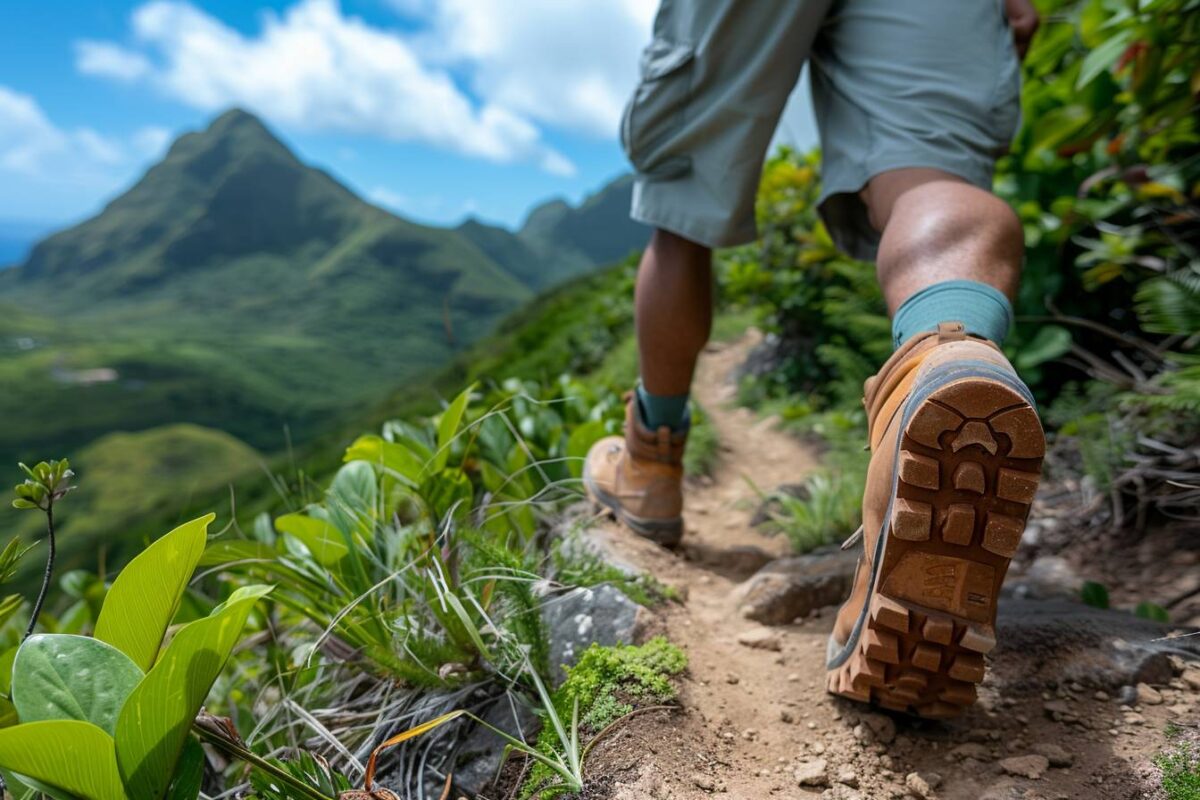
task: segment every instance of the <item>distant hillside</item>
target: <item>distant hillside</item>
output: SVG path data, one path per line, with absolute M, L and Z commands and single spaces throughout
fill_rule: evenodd
M 0 465 L 21 458 L 67 455 L 107 432 L 186 422 L 229 432 L 259 451 L 270 452 L 312 437 L 344 415 L 433 370 L 548 286 L 594 269 L 609 252 L 625 253 L 644 244 L 645 230 L 611 221 L 604 209 L 628 202 L 628 185 L 618 181 L 576 209 L 562 208 L 550 223 L 515 233 L 473 222 L 452 230 L 415 224 L 365 202 L 327 173 L 304 164 L 256 118 L 236 109 L 220 116 L 205 131 L 183 135 L 142 179 L 93 218 L 38 242 L 23 264 L 0 273 L 0 375 L 7 390 L 0 398 L 0 414 L 25 423 L 0 432 Z
M 26 257 L 34 243 L 54 227 L 45 223 L 18 220 L 0 219 L 0 269 L 15 265 Z
M 644 247 L 649 235 L 648 227 L 630 219 L 629 213 L 632 196 L 633 176 L 622 176 L 584 200 L 580 206 L 574 208 L 561 199 L 544 203 L 531 211 L 517 237 L 533 250 L 552 260 L 572 261 L 590 266 L 611 264 Z M 581 269 L 572 274 L 577 275 L 587 270 Z
M 515 235 L 506 229 L 471 220 L 462 224 L 457 230 L 508 271 L 527 285 L 539 290 L 552 287 L 604 265 L 609 265 L 644 247 L 650 232 L 647 227 L 629 219 L 633 183 L 631 176 L 622 176 L 588 197 L 577 208 L 560 199 L 551 200 L 532 209 L 521 228 Z

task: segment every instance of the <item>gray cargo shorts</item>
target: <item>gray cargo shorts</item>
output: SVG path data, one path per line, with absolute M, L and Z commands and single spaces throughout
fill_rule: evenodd
M 823 158 L 820 212 L 837 246 L 855 258 L 874 259 L 879 240 L 858 193 L 872 177 L 890 170 L 913 167 L 936 168 L 990 190 L 995 161 L 1006 149 L 1019 123 L 1020 68 L 1000 0 L 661 0 L 652 41 L 642 54 L 640 82 L 623 115 L 620 139 L 636 172 L 632 218 L 712 247 L 740 244 L 756 238 L 754 201 L 766 152 L 786 102 L 806 61 L 809 65 Z

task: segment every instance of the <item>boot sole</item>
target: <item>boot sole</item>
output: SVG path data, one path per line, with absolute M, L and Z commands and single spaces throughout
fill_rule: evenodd
M 996 603 L 1010 561 L 1018 546 L 1039 481 L 1045 448 L 1044 434 L 1028 390 L 1008 374 L 980 363 L 950 367 L 917 389 L 907 403 L 897 447 L 891 497 L 883 534 L 877 539 L 871 589 L 847 644 L 830 641 L 826 688 L 833 694 L 928 718 L 954 717 L 976 700 L 976 686 L 985 676 L 984 656 L 995 646 Z
M 632 514 L 623 509 L 618 499 L 599 488 L 593 482 L 585 466 L 583 477 L 585 488 L 595 510 L 604 510 L 612 514 L 635 533 L 664 547 L 674 547 L 681 541 L 683 533 L 683 517 L 665 520 L 643 518 Z

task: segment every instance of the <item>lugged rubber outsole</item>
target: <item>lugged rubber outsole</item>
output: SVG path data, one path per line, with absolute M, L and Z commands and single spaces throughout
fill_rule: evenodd
M 984 656 L 995 646 L 996 603 L 1010 560 L 1016 552 L 1040 478 L 1045 441 L 1038 415 L 1025 395 L 1000 380 L 975 375 L 946 381 L 906 413 L 896 457 L 893 495 L 880 560 L 852 650 L 833 660 L 826 680 L 829 692 L 893 710 L 935 719 L 955 716 L 976 700 L 976 686 L 985 676 Z

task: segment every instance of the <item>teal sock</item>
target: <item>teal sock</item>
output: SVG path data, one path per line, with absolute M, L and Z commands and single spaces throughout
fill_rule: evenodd
M 645 390 L 644 386 L 639 382 L 635 392 L 642 423 L 650 430 L 656 430 L 664 425 L 673 431 L 679 431 L 688 427 L 688 394 L 667 396 L 654 395 Z
M 955 321 L 963 323 L 966 333 L 986 339 L 1001 345 L 1013 321 L 1013 307 L 1005 295 L 990 285 L 972 280 L 956 279 L 937 283 L 927 287 L 908 298 L 896 312 L 892 325 L 894 347 L 898 347 L 918 333 L 936 330 L 939 323 Z

